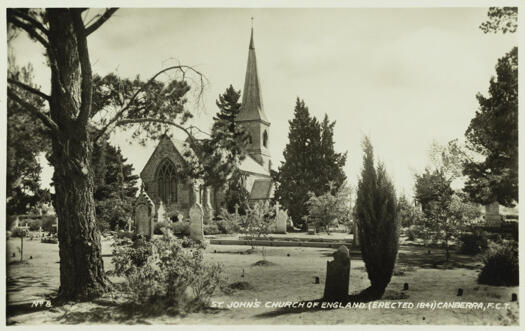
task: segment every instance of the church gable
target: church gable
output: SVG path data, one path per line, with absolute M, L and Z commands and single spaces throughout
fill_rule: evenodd
M 187 164 L 182 155 L 186 152 L 182 151 L 179 151 L 169 137 L 165 135 L 161 139 L 159 143 L 147 162 L 140 175 L 140 176 L 144 184 L 154 182 L 156 177 L 156 173 L 159 166 L 161 162 L 167 159 L 171 161 L 178 169 L 183 167 Z

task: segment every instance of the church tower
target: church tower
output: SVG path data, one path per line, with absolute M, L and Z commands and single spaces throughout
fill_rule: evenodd
M 271 169 L 271 159 L 269 151 L 269 131 L 270 123 L 265 115 L 262 99 L 261 88 L 257 70 L 256 57 L 253 36 L 253 27 L 252 27 L 249 47 L 248 58 L 244 87 L 242 94 L 242 105 L 240 113 L 237 117 L 236 122 L 243 126 L 250 136 L 249 143 L 247 147 L 247 153 L 266 169 Z

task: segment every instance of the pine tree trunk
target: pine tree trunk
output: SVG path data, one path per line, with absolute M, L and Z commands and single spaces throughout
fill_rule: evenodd
M 49 41 L 51 52 L 49 56 L 52 68 L 50 113 L 52 118 L 59 126 L 59 132 L 52 138 L 53 152 L 51 162 L 55 170 L 54 175 L 55 199 L 54 204 L 58 220 L 58 230 L 60 265 L 60 283 L 59 296 L 64 299 L 81 300 L 91 299 L 104 293 L 107 288 L 107 279 L 105 275 L 101 253 L 100 235 L 97 229 L 95 215 L 95 207 L 93 195 L 94 184 L 91 164 L 91 153 L 92 145 L 88 132 L 88 117 L 78 116 L 85 105 L 91 106 L 91 98 L 82 95 L 82 75 L 87 73 L 81 71 L 81 63 L 90 65 L 87 53 L 82 53 L 74 27 L 74 13 L 69 9 L 46 9 L 49 22 Z M 89 70 L 87 77 L 91 79 Z

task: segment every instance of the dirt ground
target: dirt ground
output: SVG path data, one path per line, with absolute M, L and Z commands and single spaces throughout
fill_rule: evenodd
M 183 316 L 169 316 L 164 314 L 149 316 L 131 312 L 121 313 L 117 298 L 105 298 L 87 303 L 67 304 L 55 307 L 31 307 L 32 300 L 42 300 L 55 294 L 59 284 L 58 245 L 24 240 L 24 263 L 12 262 L 20 259 L 18 248 L 20 244 L 20 239 L 8 239 L 7 277 L 8 309 L 7 323 L 14 325 L 100 323 L 139 324 L 368 324 L 519 325 L 519 301 L 511 302 L 511 293 L 519 293 L 518 287 L 498 287 L 477 284 L 476 279 L 482 265 L 480 256 L 472 257 L 453 253 L 450 262 L 444 263 L 444 251 L 432 249 L 431 254 L 423 247 L 402 245 L 393 277 L 382 300 L 359 307 L 333 309 L 309 308 L 279 308 L 280 303 L 318 300 L 323 295 L 326 266 L 334 250 L 325 248 L 285 247 L 266 247 L 266 259 L 272 265 L 256 266 L 252 265 L 263 258 L 260 251 L 247 255 L 248 246 L 208 245 L 205 254 L 206 260 L 222 263 L 229 283 L 248 282 L 250 289 L 239 289 L 230 294 L 219 293 L 211 300 L 217 306 L 222 302 L 222 307 Z M 366 270 L 359 251 L 351 251 L 350 293 L 357 293 L 369 286 Z M 111 241 L 103 240 L 103 253 L 106 270 L 111 270 Z M 255 303 L 260 303 L 258 308 L 238 307 Z M 444 303 L 457 306 L 453 307 L 436 307 Z M 458 288 L 463 289 L 463 296 L 457 296 Z M 403 290 L 404 283 L 408 283 L 409 289 Z M 315 277 L 319 277 L 320 283 L 316 284 Z

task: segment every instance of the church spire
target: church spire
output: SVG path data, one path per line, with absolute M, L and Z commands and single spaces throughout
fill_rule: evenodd
M 264 112 L 260 83 L 258 75 L 253 35 L 253 17 L 252 19 L 252 24 L 250 41 L 247 66 L 242 99 L 242 109 L 237 118 L 237 121 L 262 121 L 269 124 L 266 116 Z

